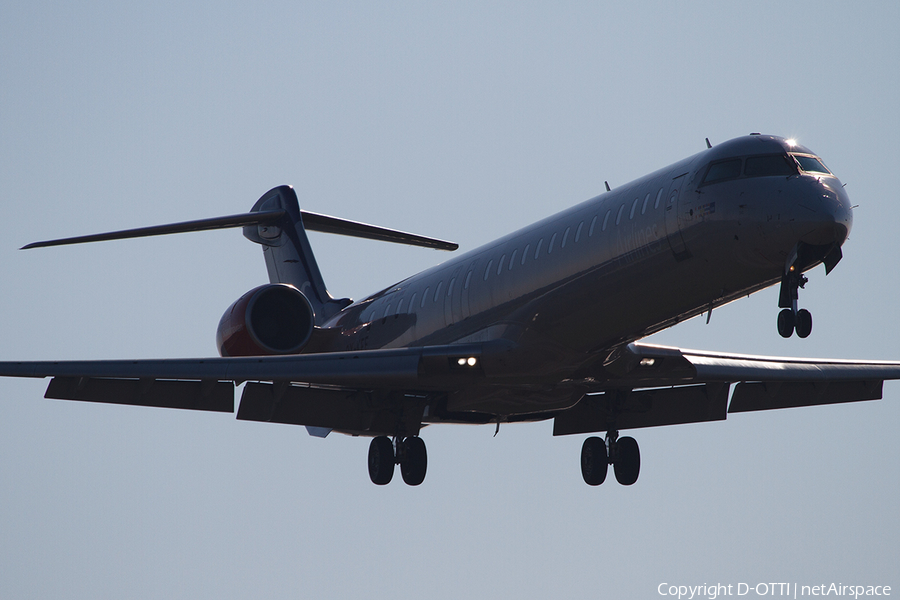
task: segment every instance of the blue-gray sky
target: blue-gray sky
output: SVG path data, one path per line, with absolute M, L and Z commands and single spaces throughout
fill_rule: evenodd
M 794 137 L 824 157 L 858 205 L 844 260 L 827 279 L 818 267 L 800 298 L 816 320 L 811 338 L 783 340 L 775 333 L 776 289 L 768 290 L 653 337 L 660 344 L 766 354 L 899 360 L 896 164 L 900 163 L 900 43 L 896 2 L 495 3 L 201 3 L 33 2 L 0 4 L 0 197 L 6 232 L 0 245 L 0 360 L 211 356 L 218 319 L 234 298 L 267 279 L 260 251 L 235 230 L 23 252 L 16 248 L 35 240 L 243 212 L 269 187 L 293 183 L 304 208 L 458 241 L 466 250 L 585 199 L 701 150 L 706 145 L 755 131 Z M 335 435 L 315 440 L 298 427 L 235 422 L 233 416 L 44 400 L 45 381 L 1 380 L 0 390 L 0 593 L 3 598 L 221 598 L 370 597 L 655 597 L 658 584 L 790 582 L 890 585 L 899 590 L 900 384 L 886 384 L 884 401 L 736 416 L 725 422 L 636 431 L 644 465 L 637 485 L 587 487 L 577 463 L 583 436 L 553 438 L 550 423 L 501 427 L 428 427 L 429 475 L 421 487 L 371 485 L 364 466 L 368 440 Z M 359 298 L 446 258 L 441 252 L 312 234 L 315 253 L 332 294 Z

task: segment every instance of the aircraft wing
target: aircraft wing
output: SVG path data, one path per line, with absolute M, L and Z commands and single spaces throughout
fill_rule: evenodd
M 246 382 L 237 419 L 298 424 L 325 431 L 336 430 L 372 435 L 389 431 L 396 425 L 396 408 L 373 400 L 393 393 L 396 397 L 423 398 L 430 392 L 450 392 L 484 384 L 507 388 L 528 383 L 510 375 L 515 372 L 515 349 L 505 341 L 284 356 L 190 359 L 0 362 L 0 376 L 52 378 L 45 395 L 49 398 L 224 412 L 235 412 L 234 386 Z M 592 367 L 558 384 L 585 392 L 573 407 L 554 413 L 554 435 L 606 431 L 612 417 L 620 429 L 720 420 L 733 413 L 880 399 L 884 380 L 900 379 L 899 362 L 767 357 L 710 352 L 631 343 L 609 357 L 602 367 Z M 410 428 L 418 428 L 421 415 L 412 410 Z
M 245 388 L 238 419 L 281 422 L 308 425 L 314 435 L 317 428 L 380 433 L 388 426 L 372 421 L 373 415 L 385 418 L 386 407 L 368 406 L 361 392 L 373 390 L 383 393 L 455 389 L 477 382 L 504 351 L 504 345 L 481 343 L 445 346 L 433 346 L 285 356 L 193 359 L 0 362 L 0 376 L 52 378 L 46 393 L 47 398 L 234 413 L 234 389 L 236 384 L 252 381 Z
M 612 417 L 620 429 L 723 420 L 727 414 L 881 399 L 884 380 L 900 379 L 900 362 L 774 357 L 711 352 L 641 344 L 630 344 L 610 356 L 602 370 L 604 374 L 594 376 L 596 392 L 587 394 L 577 405 L 555 416 L 554 435 L 605 431 Z

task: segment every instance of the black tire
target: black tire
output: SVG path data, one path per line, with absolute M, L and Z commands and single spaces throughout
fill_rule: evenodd
M 617 440 L 617 449 L 618 455 L 614 464 L 615 475 L 618 482 L 623 485 L 632 485 L 637 481 L 640 470 L 640 454 L 638 444 L 634 438 L 628 437 L 622 437 Z
M 400 466 L 401 474 L 405 483 L 411 486 L 419 486 L 424 480 L 427 469 L 427 455 L 426 446 L 423 440 L 419 437 L 411 437 L 404 440 L 405 450 L 400 462 Z
M 371 481 L 377 485 L 386 485 L 391 481 L 394 471 L 394 453 L 392 440 L 385 436 L 380 436 L 372 439 L 369 449 L 368 456 L 368 468 Z
M 588 485 L 595 486 L 602 484 L 607 476 L 608 466 L 608 456 L 605 441 L 597 437 L 590 437 L 584 441 L 581 454 L 581 469 L 584 480 Z
M 795 320 L 793 312 L 791 309 L 784 309 L 779 312 L 777 320 L 777 327 L 780 335 L 785 338 L 790 338 L 793 334 L 795 326 Z
M 810 312 L 806 309 L 802 309 L 797 312 L 795 326 L 797 334 L 800 338 L 805 338 L 809 336 L 812 330 L 812 317 Z

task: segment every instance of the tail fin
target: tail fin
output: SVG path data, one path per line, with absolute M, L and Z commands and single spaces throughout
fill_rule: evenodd
M 327 290 L 306 233 L 296 193 L 291 186 L 283 185 L 269 190 L 253 206 L 250 213 L 261 212 L 283 211 L 283 216 L 274 222 L 243 227 L 243 235 L 248 239 L 262 245 L 270 282 L 291 284 L 301 291 L 311 303 L 315 311 L 317 325 L 322 323 L 351 303 L 350 299 L 334 299 Z

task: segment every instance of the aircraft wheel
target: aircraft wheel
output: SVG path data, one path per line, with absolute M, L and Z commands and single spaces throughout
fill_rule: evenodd
M 812 317 L 810 312 L 806 309 L 802 309 L 797 312 L 796 319 L 796 326 L 795 324 L 797 335 L 801 338 L 805 338 L 810 335 L 812 328 Z
M 606 445 L 603 439 L 596 437 L 589 437 L 584 441 L 581 454 L 581 469 L 584 480 L 588 485 L 595 486 L 602 484 L 605 480 L 608 469 L 608 457 Z
M 618 482 L 623 485 L 632 485 L 637 481 L 640 470 L 640 454 L 638 444 L 634 438 L 628 437 L 623 437 L 616 440 L 618 454 L 615 461 L 614 466 L 615 475 Z
M 426 474 L 427 466 L 427 455 L 425 443 L 420 437 L 409 437 L 404 442 L 405 449 L 400 461 L 400 468 L 403 479 L 405 483 L 411 486 L 418 486 L 423 482 Z
M 393 444 L 391 440 L 385 436 L 380 436 L 372 439 L 369 449 L 368 456 L 368 468 L 371 481 L 377 485 L 385 485 L 389 483 L 393 476 L 395 462 Z
M 791 337 L 794 331 L 795 325 L 795 320 L 793 312 L 791 309 L 786 308 L 779 312 L 777 322 L 778 333 L 785 338 Z M 810 329 L 811 327 L 811 319 L 810 321 Z

